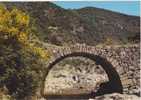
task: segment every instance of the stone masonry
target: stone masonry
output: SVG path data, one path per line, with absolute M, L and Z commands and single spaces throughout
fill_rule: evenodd
M 50 52 L 52 56 L 50 58 L 49 62 L 47 62 L 46 69 L 47 72 L 46 73 L 43 80 L 43 86 L 41 89 L 41 94 L 44 95 L 49 95 L 46 93 L 47 89 L 45 88 L 44 88 L 47 83 L 45 83 L 46 79 L 47 76 L 49 72 L 54 65 L 53 63 L 57 62 L 56 63 L 64 58 L 72 56 L 81 56 L 91 58 L 90 55 L 95 55 L 97 56 L 105 59 L 112 65 L 113 69 L 115 69 L 119 76 L 121 83 L 123 91 L 123 93 L 134 94 L 140 95 L 140 49 L 138 44 L 131 45 L 107 46 L 95 46 L 97 47 L 92 46 L 88 46 L 84 44 L 78 44 L 73 46 L 54 48 L 45 48 Z M 109 70 L 108 74 L 112 76 L 112 72 L 111 74 Z M 97 59 L 96 56 L 95 58 Z

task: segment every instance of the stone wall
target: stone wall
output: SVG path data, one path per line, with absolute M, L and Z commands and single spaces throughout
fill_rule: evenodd
M 140 50 L 139 45 L 132 45 L 114 46 L 100 46 L 95 47 L 83 45 L 82 45 L 79 44 L 68 47 L 52 48 L 47 48 L 51 53 L 52 56 L 51 57 L 49 61 L 48 63 L 47 61 L 47 72 L 43 81 L 44 81 L 44 85 L 48 83 L 45 83 L 46 79 L 46 75 L 47 76 L 49 71 L 53 66 L 54 62 L 56 62 L 62 60 L 67 57 L 74 56 L 75 56 L 76 53 L 82 54 L 82 57 L 84 53 L 86 53 L 92 55 L 97 55 L 105 59 L 112 64 L 113 67 L 117 72 L 120 78 L 123 88 L 123 93 L 134 94 L 135 94 L 139 95 L 140 91 L 140 55 Z M 43 93 L 44 89 L 45 91 L 44 86 L 42 88 L 42 93 Z M 47 94 L 44 93 L 46 96 Z M 81 56 L 80 54 L 79 56 Z M 112 75 L 111 73 L 110 75 Z

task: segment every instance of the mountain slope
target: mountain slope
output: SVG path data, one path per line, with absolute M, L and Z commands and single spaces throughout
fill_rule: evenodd
M 90 23 L 98 29 L 98 33 L 102 35 L 103 36 L 108 35 L 108 37 L 111 37 L 116 41 L 128 42 L 125 40 L 131 38 L 135 36 L 139 36 L 139 28 L 140 24 L 139 21 L 140 23 L 139 17 L 133 16 L 124 15 L 119 13 L 114 12 L 105 10 L 104 9 L 100 9 L 89 7 L 86 8 L 80 9 L 79 8 L 78 12 L 80 15 L 81 16 L 82 16 L 90 22 L 88 23 Z
M 140 37 L 139 39 L 140 32 L 139 27 L 140 29 L 140 18 L 136 16 L 131 16 L 105 10 L 92 7 L 88 7 L 80 9 L 76 9 L 72 10 L 64 9 L 50 2 L 31 2 L 19 3 L 15 2 L 17 3 L 3 3 L 6 5 L 10 8 L 13 6 L 15 6 L 20 9 L 22 9 L 28 12 L 34 19 L 39 31 L 38 35 L 43 41 L 58 45 L 65 45 L 77 43 L 85 43 L 89 45 L 95 45 L 100 43 L 109 44 L 119 44 L 132 43 L 139 42 Z

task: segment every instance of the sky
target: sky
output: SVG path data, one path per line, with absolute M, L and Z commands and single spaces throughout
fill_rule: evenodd
M 76 9 L 86 7 L 94 7 L 101 8 L 114 11 L 130 15 L 140 16 L 140 2 L 138 1 L 54 1 L 54 3 L 64 8 L 69 9 Z

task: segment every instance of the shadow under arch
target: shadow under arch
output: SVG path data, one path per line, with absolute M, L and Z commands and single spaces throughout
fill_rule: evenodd
M 109 81 L 105 83 L 103 83 L 100 85 L 100 89 L 95 93 L 87 94 L 87 96 L 92 97 L 98 96 L 102 95 L 116 92 L 118 93 L 122 93 L 123 91 L 123 87 L 121 82 L 120 77 L 118 73 L 110 62 L 106 59 L 100 56 L 92 54 L 81 52 L 76 52 L 62 56 L 59 57 L 61 58 L 58 58 L 53 62 L 50 64 L 46 70 L 46 72 L 43 78 L 41 90 L 41 95 L 44 97 L 54 97 L 52 96 L 47 96 L 42 92 L 44 92 L 45 80 L 49 72 L 53 67 L 55 65 L 62 60 L 68 57 L 75 57 L 79 56 L 80 57 L 84 57 L 92 60 L 96 62 L 97 65 L 101 65 L 101 66 L 105 71 L 109 79 Z

